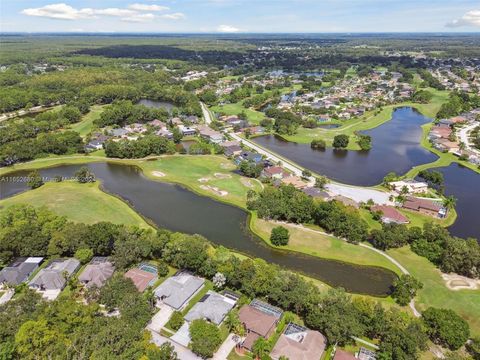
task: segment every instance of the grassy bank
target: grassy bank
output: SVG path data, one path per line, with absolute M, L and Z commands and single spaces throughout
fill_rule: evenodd
M 469 322 L 473 335 L 480 335 L 480 290 L 464 290 L 454 291 L 447 288 L 439 270 L 425 258 L 419 256 L 413 253 L 407 246 L 403 248 L 389 250 L 386 252 L 398 261 L 415 277 L 421 281 L 424 285 L 423 289 L 419 291 L 416 299 L 416 303 L 419 310 L 424 310 L 429 307 L 434 307 L 452 309 Z
M 251 226 L 252 230 L 264 240 L 269 245 L 277 248 L 291 250 L 322 258 L 337 260 L 362 265 L 383 267 L 400 274 L 400 270 L 386 258 L 375 252 L 365 248 L 355 245 L 346 242 L 333 236 L 322 234 L 307 228 L 301 228 L 292 224 L 281 224 L 281 225 L 289 230 L 290 238 L 288 245 L 279 247 L 272 245 L 270 241 L 270 234 L 272 229 L 280 224 L 270 221 L 266 221 L 253 216 Z
M 19 194 L 13 197 L 5 199 L 0 201 L 0 212 L 4 209 L 17 204 L 28 204 L 36 207 L 45 206 L 59 215 L 65 216 L 74 221 L 91 224 L 101 221 L 108 221 L 116 224 L 135 225 L 145 228 L 149 226 L 142 217 L 138 214 L 129 206 L 119 199 L 102 191 L 99 187 L 99 182 L 88 184 L 81 184 L 71 181 L 58 183 L 47 183 L 39 188 Z

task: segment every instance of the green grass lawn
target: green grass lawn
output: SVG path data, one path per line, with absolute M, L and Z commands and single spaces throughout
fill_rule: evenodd
M 99 189 L 99 182 L 88 184 L 81 184 L 69 181 L 58 183 L 48 183 L 34 190 L 28 191 L 0 201 L 0 213 L 4 209 L 16 204 L 28 204 L 38 207 L 45 206 L 59 215 L 66 216 L 71 220 L 90 224 L 102 221 L 107 221 L 118 224 L 135 225 L 145 228 L 149 227 L 145 220 L 124 202 L 113 196 L 105 193 Z
M 253 189 L 257 191 L 261 189 L 261 185 L 259 181 L 243 177 L 233 172 L 236 168 L 234 164 L 229 160 L 222 156 L 209 155 L 201 156 L 177 155 L 173 156 L 165 156 L 153 161 L 140 161 L 139 165 L 143 170 L 146 176 L 155 180 L 179 183 L 188 187 L 195 192 L 245 208 L 247 190 Z M 221 196 L 213 191 L 200 187 L 203 186 L 212 186 L 229 193 L 225 196 Z M 154 175 L 155 171 L 163 173 L 165 176 L 159 177 Z M 198 180 L 202 178 L 202 182 Z
M 83 116 L 81 121 L 71 126 L 70 129 L 79 133 L 83 138 L 90 133 L 93 128 L 93 121 L 99 118 L 103 110 L 104 106 L 100 105 L 95 105 L 90 108 L 90 110 L 87 114 Z
M 238 115 L 243 111 L 246 113 L 248 121 L 254 124 L 258 124 L 266 117 L 264 113 L 259 111 L 243 107 L 242 101 L 230 104 L 220 105 L 214 106 L 209 109 L 217 113 L 224 113 L 228 115 Z
M 422 311 L 429 307 L 434 307 L 452 309 L 469 322 L 473 336 L 474 335 L 480 336 L 480 290 L 465 290 L 453 291 L 447 288 L 439 270 L 425 258 L 419 256 L 413 253 L 408 247 L 398 249 L 391 249 L 386 252 L 393 257 L 403 265 L 410 273 L 424 284 L 423 289 L 419 291 L 416 300 L 417 307 Z
M 360 265 L 378 266 L 389 269 L 399 274 L 401 273 L 397 267 L 387 259 L 379 254 L 366 248 L 351 244 L 335 237 L 314 232 L 308 229 L 302 229 L 290 224 L 282 224 L 282 226 L 288 229 L 290 234 L 290 239 L 287 246 L 277 247 L 280 248 L 296 251 L 323 258 L 332 259 Z M 259 235 L 264 241 L 273 246 L 269 239 L 272 228 L 280 224 L 271 221 L 267 221 L 253 217 L 251 225 L 253 231 Z

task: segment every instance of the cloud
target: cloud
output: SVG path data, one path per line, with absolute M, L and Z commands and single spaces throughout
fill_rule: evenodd
M 156 16 L 150 13 L 144 13 L 142 14 L 135 14 L 127 17 L 121 18 L 122 21 L 133 22 L 147 22 L 152 21 L 155 17 Z
M 233 33 L 241 31 L 240 29 L 229 25 L 219 25 L 217 28 L 217 32 Z
M 157 5 L 152 5 L 136 3 L 128 6 L 129 9 L 140 11 L 162 11 L 169 10 L 169 7 Z
M 186 18 L 184 17 L 186 16 L 182 13 L 178 12 L 177 13 L 173 13 L 169 14 L 160 15 L 161 18 L 173 20 L 178 20 Z
M 56 3 L 37 8 L 28 8 L 21 11 L 22 14 L 29 16 L 46 17 L 46 18 L 66 20 L 91 19 L 97 18 L 103 16 L 119 17 L 121 21 L 134 22 L 145 22 L 154 20 L 156 17 L 153 13 L 145 13 L 142 11 L 161 11 L 168 10 L 168 7 L 157 5 L 151 5 L 136 3 L 129 5 L 128 8 L 102 8 L 100 9 L 86 8 L 77 9 L 64 3 Z M 178 13 L 164 14 L 157 17 L 161 18 L 173 20 L 177 20 L 185 18 L 185 14 L 177 12 Z
M 455 19 L 452 21 L 446 24 L 447 27 L 458 27 L 467 26 L 480 27 L 480 10 L 471 10 L 464 14 L 461 18 L 457 19 Z

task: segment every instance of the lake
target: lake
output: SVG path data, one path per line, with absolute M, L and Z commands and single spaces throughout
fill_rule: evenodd
M 446 195 L 453 195 L 457 200 L 455 209 L 458 215 L 457 219 L 453 225 L 449 227 L 449 231 L 454 235 L 462 238 L 473 237 L 480 241 L 480 214 L 478 208 L 480 204 L 480 175 L 469 169 L 458 164 L 454 163 L 449 166 L 435 169 L 439 171 L 444 175 L 445 187 L 445 191 Z
M 136 104 L 141 105 L 143 105 L 147 107 L 158 108 L 162 108 L 166 110 L 167 110 L 170 114 L 174 106 L 172 103 L 163 101 L 158 101 L 146 99 L 142 99 Z
M 216 201 L 208 197 L 198 195 L 180 186 L 147 179 L 137 167 L 107 163 L 94 163 L 87 165 L 102 182 L 102 186 L 106 191 L 119 196 L 131 204 L 136 210 L 159 226 L 170 230 L 192 234 L 196 233 L 204 236 L 215 244 L 222 245 L 295 271 L 301 272 L 325 282 L 333 286 L 342 287 L 350 292 L 381 296 L 388 294 L 396 276 L 393 272 L 377 267 L 361 266 L 305 255 L 298 253 L 273 249 L 252 234 L 247 228 L 248 214 L 242 209 Z M 0 199 L 27 190 L 26 182 L 4 181 L 9 179 L 25 176 L 29 173 L 24 171 L 10 174 L 0 179 Z M 74 164 L 39 170 L 42 176 L 51 178 L 57 175 L 70 178 L 81 167 Z
M 423 148 L 420 144 L 422 133 L 421 125 L 432 121 L 409 106 L 394 110 L 391 120 L 373 129 L 361 133 L 372 136 L 372 149 L 368 151 L 358 151 L 336 150 L 329 148 L 325 150 L 312 150 L 309 144 L 300 144 L 286 141 L 277 136 L 269 135 L 251 139 L 256 143 L 281 155 L 306 168 L 337 181 L 348 184 L 364 186 L 372 186 L 380 183 L 386 174 L 393 171 L 399 174 L 405 173 L 413 167 L 420 164 L 432 162 L 438 159 L 436 155 Z

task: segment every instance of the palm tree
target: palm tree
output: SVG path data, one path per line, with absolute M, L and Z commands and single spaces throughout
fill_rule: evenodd
M 267 340 L 262 337 L 259 337 L 254 343 L 252 347 L 252 352 L 255 356 L 257 359 L 261 359 L 263 356 L 268 354 L 269 350 L 269 344 Z
M 457 200 L 454 196 L 449 196 L 444 199 L 443 204 L 449 210 L 454 208 L 456 204 Z

